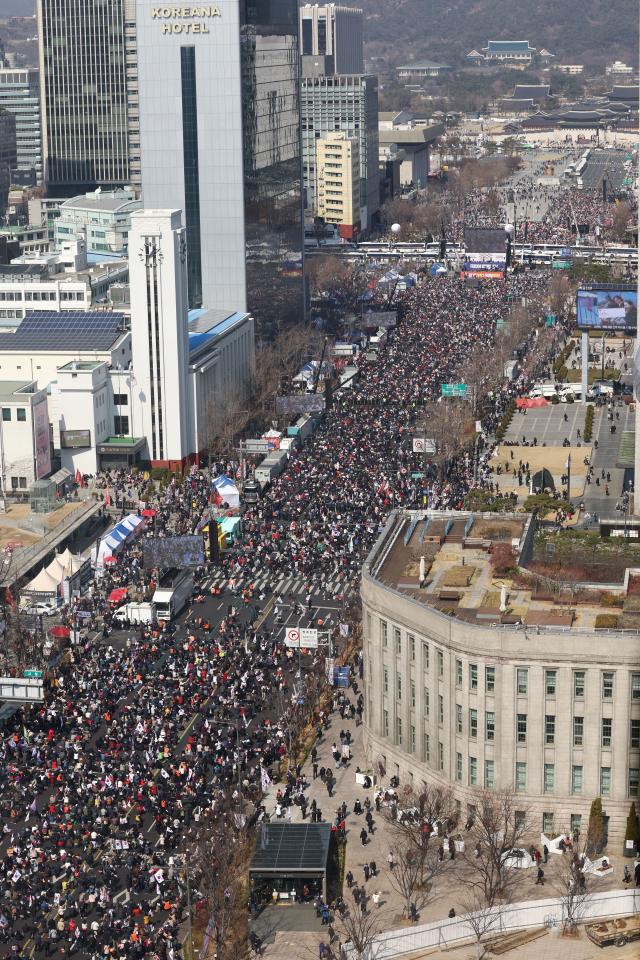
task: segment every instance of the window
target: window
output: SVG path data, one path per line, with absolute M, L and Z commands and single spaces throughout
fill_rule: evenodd
M 631 677 L 631 696 L 632 700 L 640 700 L 640 673 L 634 673 Z M 4 418 L 4 410 L 3 412 L 3 420 Z
M 629 768 L 628 775 L 628 795 L 632 797 L 637 797 L 639 794 L 639 790 L 640 770 L 637 768 Z
M 492 789 L 494 786 L 494 760 L 485 760 L 485 769 L 484 784 L 486 789 Z
M 555 715 L 545 715 L 545 745 L 553 745 L 555 741 Z
M 402 745 L 402 717 L 396 717 L 396 744 Z
M 526 743 L 527 737 L 527 714 L 517 714 L 516 721 L 516 739 L 518 744 L 522 744 Z
M 128 416 L 114 415 L 114 433 L 117 435 L 127 435 L 129 431 L 129 420 Z
M 545 835 L 550 836 L 554 835 L 555 831 L 554 826 L 554 812 L 543 812 L 542 821 L 542 831 Z
M 388 669 L 385 665 L 383 668 L 383 690 L 385 694 L 388 694 Z
M 400 655 L 402 651 L 401 640 L 401 633 L 400 628 L 394 627 L 394 641 L 396 654 Z
M 442 651 L 438 651 L 437 654 L 438 672 L 438 676 L 443 678 L 444 670 L 444 664 L 443 655 Z
M 515 769 L 515 787 L 516 791 L 521 792 L 526 790 L 526 762 L 516 762 Z
M 635 749 L 640 748 L 640 719 L 631 719 L 630 724 L 630 748 Z
M 415 661 L 416 657 L 415 642 L 415 637 L 409 635 L 408 639 L 410 656 L 410 661 Z
M 462 712 L 462 707 L 460 704 L 456 704 L 456 734 L 462 734 L 463 725 Z
M 516 681 L 517 685 L 517 695 L 526 695 L 528 692 L 528 668 L 518 668 L 517 671 Z
M 574 746 L 583 746 L 584 730 L 584 718 L 577 716 L 573 718 L 573 742 Z
M 491 711 L 485 711 L 485 739 L 488 741 L 494 741 L 495 737 L 495 712 Z
M 602 677 L 602 695 L 603 699 L 613 699 L 614 681 L 614 672 L 603 672 Z
M 430 735 L 427 733 L 423 733 L 423 758 L 424 762 L 430 762 Z
M 121 406 L 128 405 L 128 398 L 127 394 L 114 393 L 113 398 L 114 405 Z
M 425 717 L 429 719 L 430 713 L 430 693 L 426 688 L 424 691 L 424 709 Z
M 11 416 L 11 408 L 2 408 L 2 421 L 7 422 L 11 421 L 12 417 Z
M 411 708 L 415 708 L 416 703 L 415 692 L 416 688 L 415 687 L 415 681 L 412 679 L 410 682 L 410 692 Z
M 585 691 L 585 671 L 575 671 L 573 675 L 574 683 L 574 698 L 583 698 Z
M 462 781 L 463 763 L 463 758 L 461 753 L 456 753 L 456 781 L 460 782 Z
M 583 769 L 582 765 L 574 765 L 572 768 L 572 773 L 571 792 L 574 794 L 581 794 L 583 786 Z
M 444 722 L 444 703 L 443 696 L 439 694 L 438 699 L 438 722 L 441 726 Z
M 601 727 L 601 746 L 603 747 L 610 748 L 612 744 L 612 718 L 602 718 Z
M 544 793 L 553 793 L 555 788 L 555 764 L 544 764 Z
M 489 666 L 485 668 L 485 688 L 487 693 L 493 693 L 495 689 L 495 667 L 491 666 L 490 668 Z
M 463 681 L 463 670 L 462 661 L 456 658 L 456 686 L 461 688 Z
M 24 408 L 17 408 L 17 421 L 20 422 L 26 422 L 27 417 L 26 416 L 26 409 Z
M 402 698 L 402 679 L 400 675 L 396 675 L 396 698 L 401 701 Z
M 438 741 L 438 767 L 440 771 L 444 771 L 444 747 L 442 743 Z
M 546 696 L 555 696 L 556 692 L 557 674 L 557 670 L 545 670 L 545 690 Z
M 430 657 L 429 644 L 423 641 L 422 646 L 422 651 L 423 669 L 425 672 L 429 670 L 430 661 Z
M 470 690 L 477 690 L 478 686 L 478 668 L 476 664 L 470 664 L 469 668 Z
M 380 632 L 382 645 L 383 649 L 387 647 L 387 643 L 388 629 L 386 621 L 380 619 Z
M 383 735 L 388 738 L 389 735 L 389 715 L 386 709 L 383 712 Z
M 477 739 L 478 725 L 478 714 L 477 709 L 469 709 L 469 737 L 473 739 Z
M 611 767 L 600 767 L 600 794 L 602 797 L 606 797 L 610 796 L 611 788 Z
M 572 838 L 573 837 L 580 834 L 581 828 L 582 814 L 572 814 L 570 817 L 570 826 Z
M 477 758 L 469 756 L 469 785 L 477 785 Z
M 18 488 L 18 477 L 12 476 L 11 479 L 11 484 L 12 490 L 17 490 Z
M 416 742 L 416 729 L 414 725 L 410 725 L 410 751 L 415 754 Z

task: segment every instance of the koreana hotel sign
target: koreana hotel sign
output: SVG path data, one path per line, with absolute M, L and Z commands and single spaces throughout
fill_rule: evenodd
M 161 33 L 166 34 L 209 34 L 209 28 L 208 19 L 222 16 L 219 7 L 210 5 L 204 6 L 152 6 L 151 11 L 152 19 L 161 21 Z

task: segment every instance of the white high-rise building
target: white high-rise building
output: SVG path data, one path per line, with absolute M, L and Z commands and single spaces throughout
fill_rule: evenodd
M 138 428 L 148 444 L 148 459 L 156 465 L 176 466 L 191 454 L 191 429 L 188 412 L 190 408 L 188 369 L 189 351 L 187 319 L 188 309 L 185 232 L 179 210 L 141 210 L 132 214 L 129 241 L 132 351 L 136 397 L 140 402 L 142 422 Z

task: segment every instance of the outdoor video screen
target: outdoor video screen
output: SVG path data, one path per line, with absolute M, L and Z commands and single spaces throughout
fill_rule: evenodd
M 143 557 L 143 562 L 146 569 L 161 568 L 159 569 L 196 567 L 205 564 L 204 544 L 203 535 L 194 535 L 146 539 L 142 541 Z
M 637 290 L 578 290 L 576 311 L 578 328 L 587 329 L 621 331 L 631 333 L 636 331 L 637 325 Z
M 482 227 L 464 227 L 464 242 L 467 259 L 487 259 L 486 255 L 478 258 L 478 254 L 499 254 L 504 261 L 506 241 L 504 228 Z

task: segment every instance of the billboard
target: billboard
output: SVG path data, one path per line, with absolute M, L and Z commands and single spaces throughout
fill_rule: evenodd
M 205 565 L 204 540 L 202 534 L 192 535 L 146 539 L 142 541 L 143 563 L 146 569 L 160 568 L 167 569 L 174 567 L 178 569 Z
M 623 331 L 630 334 L 636 331 L 637 325 L 637 290 L 595 289 L 591 290 L 579 289 L 577 293 L 576 308 L 577 324 L 580 329 Z
M 464 236 L 465 256 L 468 261 L 494 264 L 499 263 L 505 264 L 506 256 L 506 236 L 504 228 L 484 227 L 465 227 Z
M 325 408 L 325 399 L 321 394 L 301 393 L 276 398 L 276 411 L 279 416 L 286 416 L 296 414 L 300 415 L 318 412 L 322 412 Z
M 51 472 L 51 452 L 49 426 L 48 407 L 47 399 L 45 398 L 33 406 L 32 410 L 35 454 L 35 473 L 36 479 L 41 479 Z
M 91 447 L 91 430 L 60 430 L 61 449 L 78 449 Z

